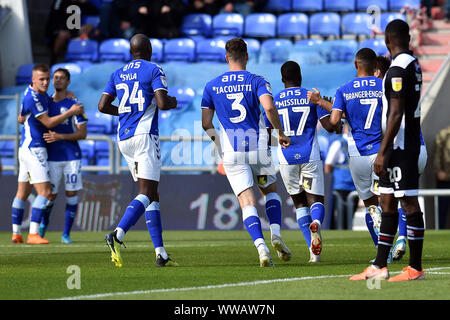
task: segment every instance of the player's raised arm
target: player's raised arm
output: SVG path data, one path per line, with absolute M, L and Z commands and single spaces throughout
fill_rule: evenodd
M 67 119 L 71 117 L 76 115 L 80 115 L 85 112 L 84 111 L 84 106 L 78 103 L 74 103 L 69 110 L 59 115 L 51 117 L 47 114 L 49 113 L 44 113 L 37 117 L 35 118 L 37 119 L 48 129 L 52 128 L 60 124 Z
M 273 102 L 273 96 L 266 94 L 259 97 L 259 99 L 266 113 L 267 118 L 272 125 L 275 130 L 278 130 L 278 140 L 281 146 L 284 148 L 288 147 L 290 144 L 290 137 L 285 136 L 281 123 L 278 112 Z
M 326 110 L 326 111 L 331 112 L 332 107 L 332 103 L 329 101 L 321 97 L 319 89 L 313 88 L 314 92 L 310 91 L 307 92 L 307 97 L 310 102 L 319 106 Z
M 154 94 L 158 109 L 163 110 L 168 110 L 173 109 L 177 107 L 177 101 L 175 97 L 169 96 L 165 90 L 156 90 Z

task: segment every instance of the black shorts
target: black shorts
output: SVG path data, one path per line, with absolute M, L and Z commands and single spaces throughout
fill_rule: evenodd
M 421 149 L 412 151 L 397 149 L 391 149 L 387 155 L 388 158 L 386 162 L 386 172 L 379 178 L 379 192 L 382 194 L 393 194 L 397 199 L 405 196 L 417 196 L 419 187 L 419 176 L 418 161 L 420 150 Z

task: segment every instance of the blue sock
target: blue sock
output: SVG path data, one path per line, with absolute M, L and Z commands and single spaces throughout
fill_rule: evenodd
M 243 219 L 244 224 L 247 230 L 256 246 L 257 246 L 260 241 L 264 238 L 262 230 L 261 222 L 257 213 L 257 211 L 255 207 L 251 206 L 247 206 L 242 209 Z
M 310 209 L 307 207 L 296 208 L 296 215 L 298 224 L 307 244 L 308 248 L 311 246 L 311 234 L 309 228 L 310 223 L 311 225 L 312 219 L 310 213 Z
M 407 223 L 406 214 L 402 208 L 400 208 L 398 209 L 399 215 L 399 220 L 398 218 L 399 223 L 398 230 L 399 228 L 398 235 L 400 238 L 401 236 L 406 238 L 407 236 Z
M 373 221 L 368 211 L 368 208 L 366 208 L 365 220 L 367 228 L 376 247 L 378 244 L 378 237 L 373 227 Z
M 42 196 L 38 195 L 35 199 L 32 205 L 31 213 L 30 226 L 30 233 L 33 234 L 38 233 L 38 228 L 42 218 L 42 216 L 45 212 L 47 208 L 48 200 L 48 199 Z
M 160 207 L 159 202 L 154 201 L 147 207 L 145 212 L 145 216 L 147 227 L 155 249 L 163 246 L 162 229 L 162 225 L 160 211 Z
M 122 229 L 126 233 L 139 219 L 145 211 L 146 207 L 149 205 L 150 201 L 146 195 L 138 194 L 135 199 L 131 201 L 117 227 Z
M 54 206 L 54 202 L 52 201 L 48 201 L 47 207 L 45 211 L 42 216 L 41 220 L 42 221 L 40 222 L 46 226 L 50 225 L 49 224 L 49 218 L 52 210 Z
M 281 225 L 281 218 L 282 214 L 281 209 L 281 202 L 279 197 L 277 193 L 273 192 L 266 195 L 265 201 L 265 206 L 266 214 L 269 220 L 270 225 L 271 224 L 276 224 Z
M 317 220 L 322 224 L 325 216 L 325 209 L 323 203 L 317 202 L 310 207 L 310 213 L 312 221 Z
M 20 226 L 22 223 L 24 213 L 25 201 L 22 200 L 17 198 L 14 198 L 12 205 L 12 223 Z
M 72 197 L 66 197 L 66 201 L 65 222 L 64 230 L 63 234 L 66 235 L 70 235 L 70 232 L 77 212 L 78 206 L 78 199 L 77 195 Z

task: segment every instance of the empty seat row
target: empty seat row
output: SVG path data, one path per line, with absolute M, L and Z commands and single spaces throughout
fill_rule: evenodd
M 420 8 L 420 0 L 269 0 L 265 8 L 266 11 L 279 12 L 297 11 L 300 12 L 331 11 L 366 11 L 369 6 L 374 5 L 378 6 L 382 10 L 386 10 L 397 11 L 401 10 L 404 6 L 408 6 L 416 8 Z
M 370 35 L 374 31 L 379 32 L 383 32 L 387 24 L 394 19 L 401 19 L 406 21 L 406 17 L 402 14 L 395 12 L 384 12 L 379 15 L 379 19 L 366 13 L 349 13 L 342 15 L 335 12 L 325 12 L 315 13 L 309 16 L 304 13 L 295 12 L 293 13 L 284 13 L 278 16 L 271 13 L 255 13 L 244 17 L 237 13 L 222 13 L 212 17 L 206 14 L 190 14 L 184 17 L 181 29 L 181 33 L 186 36 L 195 36 L 214 37 L 222 35 L 242 36 L 260 38 L 305 36 L 314 35 L 326 36 L 355 35 Z

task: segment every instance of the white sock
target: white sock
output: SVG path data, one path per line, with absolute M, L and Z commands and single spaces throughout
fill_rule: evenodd
M 34 222 L 30 222 L 29 233 L 32 234 L 37 234 L 39 230 L 39 227 L 40 223 Z
M 167 259 L 168 257 L 168 255 L 164 247 L 159 247 L 155 248 L 155 253 L 157 257 L 159 253 L 161 255 L 163 259 Z
M 281 230 L 281 228 L 279 224 L 274 224 L 276 223 L 272 224 L 271 223 L 270 228 L 271 234 L 275 235 L 281 238 L 280 228 Z
M 115 229 L 116 233 L 116 236 L 118 240 L 122 242 L 123 237 L 124 239 L 125 234 L 124 230 L 121 228 L 117 228 Z
M 13 234 L 21 235 L 21 226 L 17 224 L 13 224 L 12 227 Z
M 255 247 L 256 247 L 258 251 L 262 248 L 267 252 L 269 252 L 269 250 L 265 243 L 264 239 L 260 238 L 254 241 Z

